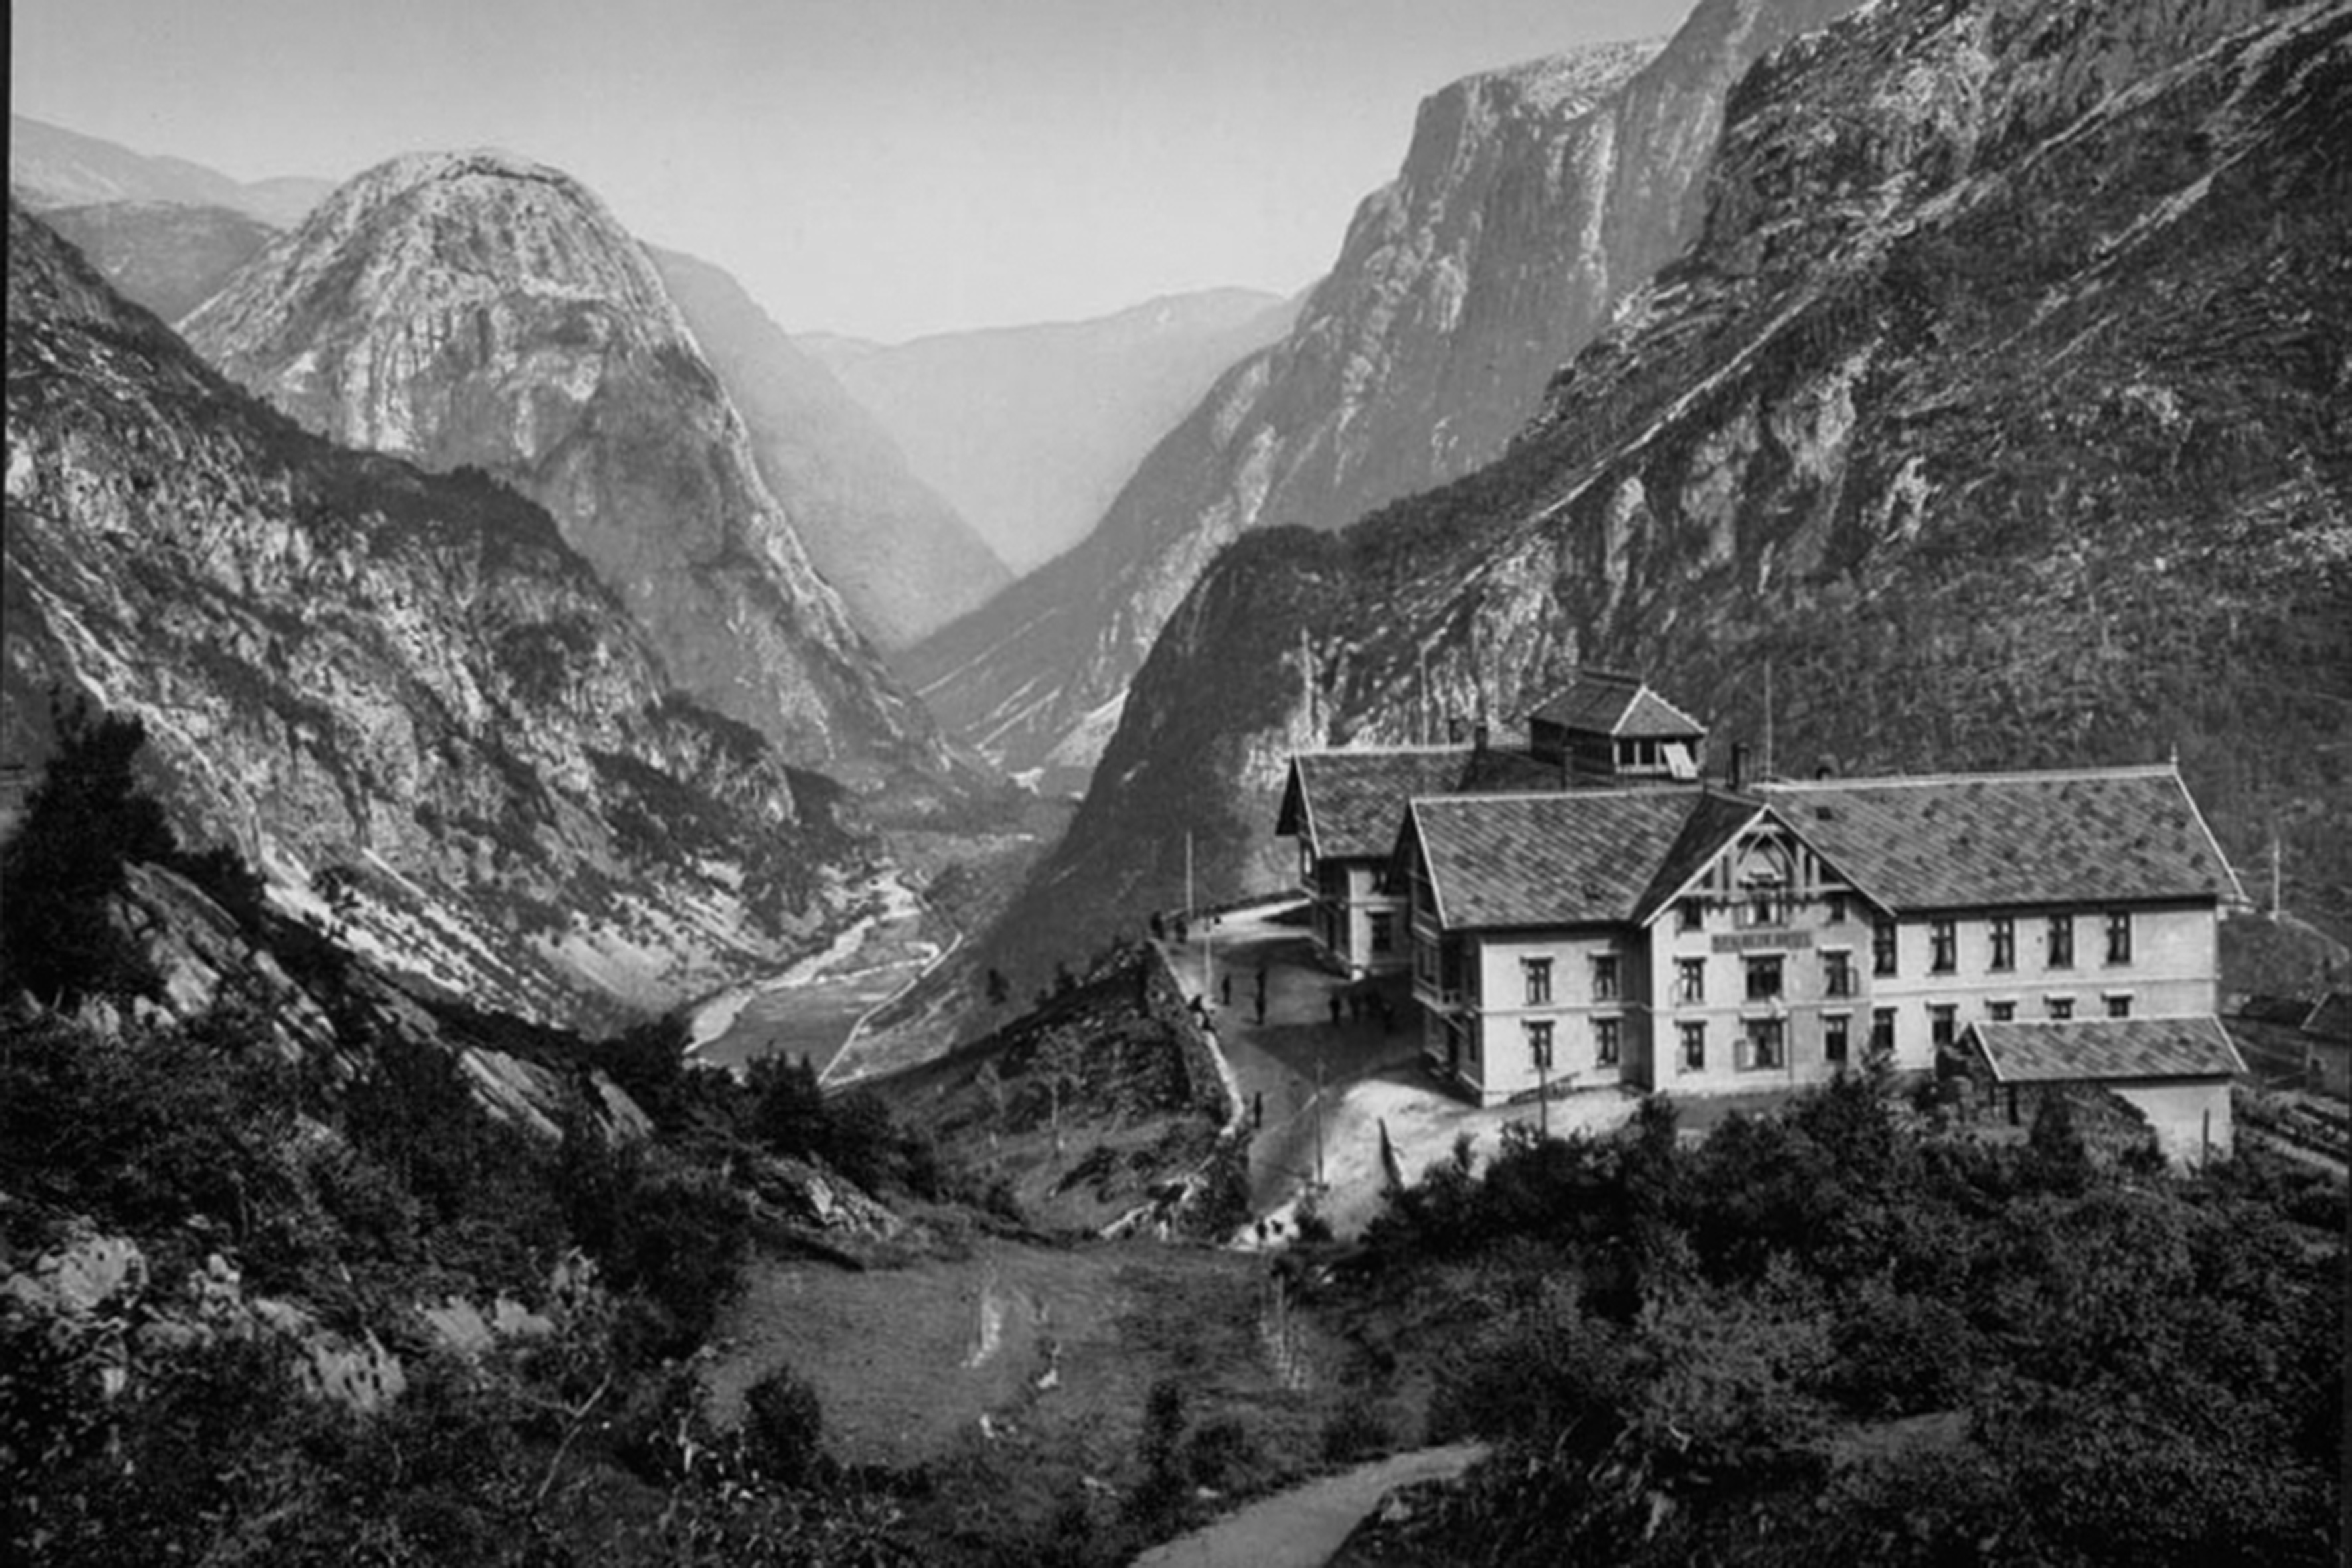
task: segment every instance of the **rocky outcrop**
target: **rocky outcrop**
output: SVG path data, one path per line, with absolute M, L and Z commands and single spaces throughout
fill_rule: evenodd
M 1394 499 L 1467 472 L 1496 457 L 1535 409 L 1547 379 L 1602 326 L 1616 300 L 1690 241 L 1703 210 L 1701 185 L 1729 84 L 1768 48 L 1851 8 L 1853 0 L 1707 0 L 1668 44 L 1603 47 L 1459 81 L 1424 102 L 1400 178 L 1360 205 L 1337 263 L 1283 341 L 1239 363 L 1150 456 L 1087 542 L 925 645 L 907 668 L 941 721 L 1011 767 L 1054 763 L 1081 774 L 1095 763 L 1152 640 L 1218 550 L 1247 530 L 1285 526 L 1335 529 Z
M 759 731 L 793 757 L 862 782 L 896 768 L 940 769 L 946 757 L 925 713 L 889 679 L 761 476 L 746 427 L 646 254 L 591 193 L 562 173 L 500 153 L 473 153 L 404 156 L 357 175 L 183 324 L 193 347 L 308 429 L 348 445 L 399 456 L 436 469 L 478 468 L 537 499 L 646 630 L 673 682 L 717 711 Z
M 2352 198 L 2338 148 L 2352 120 L 2352 6 L 2127 0 L 1887 0 L 1765 59 L 1732 93 L 1696 248 L 1643 289 L 1549 391 L 1540 415 L 1497 463 L 1333 537 L 1287 530 L 1245 540 L 1218 559 L 1158 639 L 1070 837 L 1001 927 L 1004 963 L 1097 942 L 1119 911 L 1168 903 L 1181 885 L 1165 847 L 1192 834 L 1212 900 L 1261 871 L 1280 756 L 1293 745 L 1416 739 L 1436 715 L 1520 712 L 1586 660 L 1637 669 L 1710 723 L 1715 744 L 1762 743 L 1769 692 L 1776 765 L 1788 772 L 1916 770 L 2143 762 L 2173 752 L 2228 848 L 2243 857 L 2280 832 L 2292 902 L 2350 927 L 2352 768 L 2337 673 L 2352 665 L 2352 429 L 2346 425 Z
M 759 470 L 770 491 L 785 505 L 816 569 L 840 595 L 859 629 L 883 649 L 899 648 L 983 603 L 1011 581 L 1011 573 L 950 504 L 917 479 L 890 437 L 820 364 L 801 351 L 730 275 L 712 264 L 680 254 L 653 248 L 648 254 L 746 426 Z
M 1249 289 L 1225 289 L 1163 298 L 1096 319 L 936 334 L 890 345 L 814 333 L 801 341 L 891 433 L 921 475 L 950 498 L 1013 569 L 1026 573 L 1077 543 L 1093 529 L 1143 457 L 1194 406 L 1218 376 L 1244 356 L 1283 336 L 1298 303 Z
M 67 245 L 12 205 L 8 239 L 5 681 L 0 683 L 0 755 L 35 761 L 47 753 L 51 692 L 63 689 L 144 721 L 154 780 L 184 843 L 232 845 L 268 879 L 272 900 L 391 968 L 493 1006 L 575 1024 L 667 1005 L 783 963 L 845 921 L 868 851 L 835 813 L 837 787 L 786 767 L 756 732 L 677 696 L 644 636 L 539 508 L 478 475 L 434 477 L 390 458 L 345 452 L 301 431 L 224 381 L 148 314 L 121 301 Z

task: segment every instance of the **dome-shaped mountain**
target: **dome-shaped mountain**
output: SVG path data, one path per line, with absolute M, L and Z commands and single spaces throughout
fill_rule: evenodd
M 234 844 L 284 902 L 331 925 L 347 944 L 480 1004 L 579 1024 L 609 1019 L 617 1007 L 658 1010 L 786 962 L 848 915 L 845 893 L 873 852 L 835 813 L 838 787 L 785 764 L 754 733 L 672 693 L 645 635 L 537 505 L 477 476 L 428 474 L 395 458 L 341 449 L 308 434 L 224 380 L 145 311 L 122 301 L 71 248 L 11 202 L 7 241 L 5 638 L 0 638 L 0 757 L 36 762 L 51 751 L 51 695 L 86 698 L 144 722 L 154 782 L 186 841 Z
M 854 774 L 864 763 L 937 764 L 943 757 L 926 716 L 889 679 L 761 476 L 745 427 L 648 257 L 591 191 L 559 171 L 499 153 L 470 152 L 405 155 L 362 173 L 336 191 L 296 230 L 266 248 L 183 325 L 191 343 L 225 372 L 309 427 L 341 442 L 404 456 L 433 468 L 479 467 L 537 499 L 646 627 L 677 685 L 805 759 Z

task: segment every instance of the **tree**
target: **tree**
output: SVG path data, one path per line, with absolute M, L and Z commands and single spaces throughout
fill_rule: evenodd
M 88 995 L 121 997 L 148 994 L 155 978 L 138 945 L 115 925 L 109 905 L 127 886 L 126 866 L 133 862 L 160 862 L 171 858 L 176 845 L 162 807 L 141 790 L 133 766 L 145 737 L 141 721 L 99 714 L 79 700 L 69 708 L 53 702 L 52 715 L 59 748 L 28 801 L 25 818 L 0 858 L 0 964 L 6 983 L 54 1005 L 70 1006 Z

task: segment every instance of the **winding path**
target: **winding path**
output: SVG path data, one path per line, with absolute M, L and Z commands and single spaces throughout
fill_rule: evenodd
M 1402 1486 L 1457 1476 L 1488 1453 L 1484 1444 L 1459 1444 L 1399 1455 L 1286 1491 L 1250 1505 L 1201 1531 L 1154 1548 L 1136 1559 L 1135 1568 L 1321 1568 L 1388 1491 Z

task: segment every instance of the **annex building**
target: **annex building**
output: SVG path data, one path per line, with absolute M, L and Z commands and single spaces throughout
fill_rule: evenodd
M 1428 1067 L 1483 1103 L 1608 1082 L 1688 1095 L 1818 1083 L 1878 1048 L 1901 1070 L 1967 1066 L 1986 1084 L 2100 1082 L 2139 1102 L 2173 1152 L 2229 1145 L 2227 1080 L 2243 1067 L 2216 1022 L 2220 907 L 2244 893 L 2176 770 L 2171 765 L 1739 784 L 1700 779 L 1704 731 L 1635 680 L 1612 675 L 1579 684 L 1530 718 L 1528 752 L 1486 790 L 1471 777 L 1478 752 L 1324 752 L 1295 758 L 1281 826 L 1297 837 L 1327 961 L 1353 973 L 1409 965 Z M 1381 817 L 1390 823 L 1385 855 L 1370 850 Z

